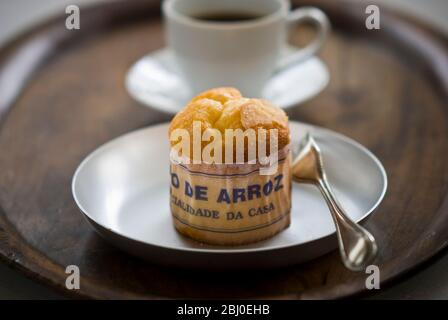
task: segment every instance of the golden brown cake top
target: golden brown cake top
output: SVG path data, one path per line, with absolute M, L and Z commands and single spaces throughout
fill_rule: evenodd
M 169 136 L 176 129 L 187 129 L 191 136 L 193 132 L 193 122 L 198 121 L 201 123 L 201 131 L 208 129 L 215 129 L 224 134 L 226 129 L 242 129 L 243 131 L 247 129 L 278 129 L 278 149 L 282 149 L 290 143 L 290 136 L 288 124 L 288 118 L 284 111 L 266 100 L 245 98 L 241 94 L 237 89 L 229 87 L 222 87 L 209 90 L 200 94 L 192 99 L 173 119 L 169 128 Z M 176 141 L 171 141 L 172 145 L 176 144 Z
M 192 99 L 174 118 L 171 122 L 169 130 L 170 135 L 174 129 L 183 129 L 192 130 L 193 122 L 200 121 L 202 126 L 202 130 L 209 128 L 217 129 L 223 133 L 225 129 L 255 129 L 259 128 L 270 129 L 278 129 L 279 143 L 279 148 L 286 146 L 289 142 L 289 137 L 288 118 L 284 111 L 266 100 L 244 98 L 238 90 L 234 88 L 216 88 L 202 93 Z

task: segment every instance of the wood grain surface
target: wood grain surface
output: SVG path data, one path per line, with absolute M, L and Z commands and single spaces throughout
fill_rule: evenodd
M 97 235 L 83 218 L 72 199 L 70 184 L 73 173 L 82 159 L 99 145 L 126 132 L 170 119 L 167 116 L 140 106 L 130 98 L 124 88 L 124 77 L 128 68 L 145 53 L 165 46 L 158 1 L 128 1 L 107 3 L 82 10 L 82 28 L 78 31 L 66 31 L 63 17 L 56 18 L 16 39 L 0 52 L 0 258 L 30 276 L 75 297 L 96 298 L 337 298 L 363 292 L 366 274 L 347 271 L 343 266 L 336 251 L 306 264 L 275 270 L 218 273 L 173 269 L 149 264 L 114 248 Z M 369 31 L 364 28 L 365 8 L 356 1 L 294 1 L 295 5 L 309 4 L 321 7 L 329 15 L 335 30 L 320 55 L 330 68 L 332 79 L 328 88 L 317 98 L 294 109 L 290 114 L 291 118 L 336 130 L 362 143 L 374 152 L 387 168 L 390 185 L 384 202 L 366 224 L 378 240 L 381 252 L 377 262 L 380 267 L 382 281 L 386 282 L 419 265 L 442 250 L 448 242 L 448 40 L 416 20 L 382 9 L 382 30 Z M 77 264 L 81 271 L 81 290 L 69 291 L 65 289 L 65 266 Z M 302 43 L 307 32 L 295 32 L 292 41 Z

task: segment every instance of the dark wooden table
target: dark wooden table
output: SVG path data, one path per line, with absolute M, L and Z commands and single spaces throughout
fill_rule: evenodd
M 278 270 L 229 273 L 217 273 L 172 269 L 151 265 L 114 248 L 97 236 L 83 219 L 72 199 L 70 188 L 71 177 L 80 160 L 99 145 L 123 133 L 158 122 L 169 120 L 168 116 L 143 108 L 132 101 L 124 90 L 123 79 L 128 67 L 145 53 L 163 46 L 163 33 L 157 1 L 134 1 L 125 3 L 109 3 L 83 10 L 83 28 L 78 32 L 66 31 L 63 17 L 57 18 L 17 39 L 0 52 L 0 77 L 8 80 L 0 84 L 0 109 L 2 116 L 0 131 L 0 257 L 32 277 L 64 291 L 66 265 L 75 264 L 81 268 L 81 290 L 71 293 L 77 296 L 99 298 L 223 297 L 329 298 L 346 296 L 364 291 L 365 274 L 350 272 L 344 269 L 336 252 L 299 266 Z M 319 97 L 295 109 L 291 114 L 291 118 L 330 128 L 352 137 L 370 148 L 384 163 L 389 175 L 390 185 L 385 201 L 367 224 L 379 241 L 381 254 L 378 260 L 382 281 L 388 281 L 419 265 L 444 248 L 448 240 L 448 108 L 448 43 L 445 37 L 415 20 L 383 10 L 381 31 L 367 31 L 364 27 L 365 9 L 355 1 L 293 1 L 319 6 L 327 12 L 336 30 L 321 54 L 333 74 L 331 84 Z M 304 40 L 296 34 L 293 41 L 299 43 Z

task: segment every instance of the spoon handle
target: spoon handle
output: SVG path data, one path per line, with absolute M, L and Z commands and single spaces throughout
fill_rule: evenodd
M 367 265 L 374 259 L 377 253 L 377 245 L 373 236 L 364 228 L 350 219 L 339 204 L 327 180 L 325 174 L 318 182 L 318 186 L 328 206 L 335 224 L 341 257 L 345 266 L 352 271 L 359 271 L 364 270 Z

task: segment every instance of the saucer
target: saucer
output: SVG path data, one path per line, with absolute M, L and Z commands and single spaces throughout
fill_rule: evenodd
M 143 105 L 171 114 L 177 113 L 192 97 L 188 87 L 180 77 L 176 69 L 173 54 L 167 49 L 161 49 L 145 56 L 136 62 L 130 69 L 126 77 L 125 84 L 129 94 Z M 282 108 L 287 109 L 311 99 L 323 90 L 327 85 L 330 78 L 328 70 L 324 63 L 318 57 L 312 57 L 301 63 L 293 64 L 289 67 L 274 74 L 267 84 L 261 96 Z
M 291 226 L 273 238 L 248 245 L 229 247 L 207 245 L 185 238 L 174 229 L 169 206 L 169 143 L 167 138 L 168 124 L 164 123 L 128 133 L 98 148 L 81 163 L 73 177 L 72 188 L 74 199 L 84 215 L 98 233 L 113 244 L 132 254 L 139 256 L 153 263 L 179 267 L 215 269 L 269 268 L 296 264 L 321 256 L 337 247 L 334 225 L 326 204 L 316 187 L 309 185 L 293 184 L 292 195 Z M 339 201 L 353 220 L 360 222 L 371 214 L 383 199 L 387 186 L 387 178 L 383 166 L 373 154 L 355 141 L 334 132 L 321 128 L 291 121 L 292 145 L 293 154 L 297 152 L 301 140 L 308 131 L 314 136 L 322 151 L 324 164 L 330 182 Z

